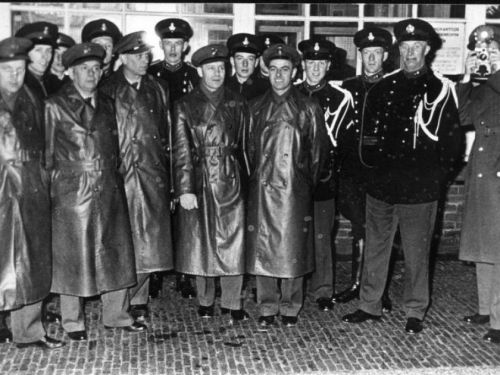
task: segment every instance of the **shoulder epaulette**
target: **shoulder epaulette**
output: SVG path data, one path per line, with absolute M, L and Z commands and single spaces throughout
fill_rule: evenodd
M 385 78 L 391 76 L 400 72 L 401 70 L 402 69 L 397 69 L 393 71 L 385 74 L 382 78 Z

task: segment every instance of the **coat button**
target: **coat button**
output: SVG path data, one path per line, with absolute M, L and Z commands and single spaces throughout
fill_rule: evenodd
M 483 147 L 479 147 L 478 150 L 478 151 L 482 152 L 484 150 Z
M 136 142 L 137 140 L 138 139 L 134 136 L 133 138 L 132 136 L 132 142 Z
M 157 140 L 156 139 L 158 138 L 157 135 L 153 135 L 153 139 Z
M 261 183 L 265 186 L 267 186 L 267 181 L 264 181 Z
M 482 172 L 481 174 L 480 172 L 477 176 L 478 178 L 482 178 L 483 176 Z

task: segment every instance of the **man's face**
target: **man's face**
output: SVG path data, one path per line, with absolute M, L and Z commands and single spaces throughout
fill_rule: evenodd
M 399 48 L 400 53 L 401 65 L 402 69 L 408 72 L 413 72 L 418 70 L 422 68 L 425 64 L 425 56 L 430 52 L 430 47 L 427 42 L 423 41 L 404 41 L 400 43 Z
M 235 70 L 237 76 L 242 80 L 246 81 L 254 72 L 258 64 L 258 60 L 255 54 L 246 52 L 236 52 L 233 57 L 229 58 Z
M 214 91 L 223 85 L 224 81 L 225 73 L 225 63 L 222 61 L 214 61 L 216 62 L 207 63 L 198 68 L 198 72 L 201 77 L 202 82 L 209 90 Z
M 296 68 L 294 68 L 292 63 L 290 60 L 282 59 L 274 59 L 270 61 L 268 69 L 269 71 L 269 78 L 271 85 L 273 89 L 277 94 L 281 94 L 287 91 L 290 87 L 292 83 L 292 79 L 296 73 Z
M 98 84 L 101 77 L 102 73 L 101 63 L 96 60 L 90 60 L 69 68 L 69 77 L 73 80 L 75 87 L 84 93 L 90 94 L 94 92 Z
M 313 60 L 307 59 L 301 63 L 306 75 L 306 79 L 307 83 L 311 85 L 315 85 L 321 82 L 321 81 L 325 76 L 330 66 L 330 61 L 326 60 Z
M 0 91 L 5 93 L 11 95 L 17 92 L 22 87 L 24 80 L 26 64 L 25 60 L 16 60 L 12 61 L 0 62 Z
M 377 73 L 382 70 L 382 66 L 383 62 L 387 59 L 388 55 L 385 51 L 383 47 L 377 46 L 373 46 L 371 47 L 366 47 L 361 50 L 362 64 L 364 73 L 369 76 Z
M 165 60 L 168 64 L 172 65 L 176 65 L 182 61 L 182 56 L 189 44 L 181 38 L 165 38 L 160 41 L 160 46 L 164 52 Z
M 139 76 L 143 76 L 146 74 L 149 64 L 149 51 L 145 51 L 140 53 L 134 54 L 126 54 L 120 55 L 121 61 L 124 66 L 124 69 L 133 75 Z
M 51 61 L 52 57 L 53 47 L 49 45 L 43 44 L 36 44 L 31 50 L 28 54 L 30 60 L 29 67 L 31 71 L 40 76 L 45 73 Z
M 111 61 L 112 57 L 112 53 L 114 45 L 112 37 L 108 36 L 100 36 L 92 39 L 91 42 L 94 43 L 98 44 L 102 46 L 106 52 L 106 55 L 103 62 L 104 65 L 108 65 Z
M 59 46 L 58 48 L 54 50 L 54 55 L 52 63 L 51 68 L 54 72 L 60 73 L 64 72 L 65 69 L 62 63 L 62 56 L 63 54 L 68 48 L 64 46 Z

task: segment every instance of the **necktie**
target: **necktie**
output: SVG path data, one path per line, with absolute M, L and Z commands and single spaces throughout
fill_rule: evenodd
M 134 82 L 136 83 L 132 83 L 131 86 L 136 90 L 140 89 L 139 88 L 139 82 Z
M 84 101 L 86 104 L 92 108 L 94 108 L 92 104 L 92 97 L 87 97 L 89 98 L 85 98 Z

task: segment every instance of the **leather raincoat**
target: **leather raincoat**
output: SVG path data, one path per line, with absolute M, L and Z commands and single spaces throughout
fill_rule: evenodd
M 313 193 L 318 182 L 320 169 L 327 155 L 329 138 L 326 131 L 323 112 L 316 99 L 307 97 L 293 87 L 279 98 L 272 90 L 250 103 L 253 120 L 247 140 L 251 172 L 249 185 L 247 235 L 247 272 L 255 275 L 285 278 L 297 278 L 314 270 L 314 257 L 311 233 L 313 229 Z
M 169 103 L 168 94 L 152 76 L 148 75 L 143 76 L 138 90 L 129 84 L 121 68 L 108 78 L 102 86 L 102 90 L 114 99 L 123 172 L 125 177 L 125 186 L 134 245 L 137 273 L 149 273 L 173 269 L 172 239 L 170 209 L 170 187 L 169 166 L 167 157 L 170 126 Z
M 73 84 L 67 84 L 57 94 L 46 101 L 45 114 L 47 168 L 51 169 L 52 225 L 53 251 L 53 273 L 52 292 L 85 297 L 132 286 L 136 281 L 133 248 L 122 176 L 118 171 L 118 140 L 112 100 L 99 93 L 95 97 L 96 109 L 85 103 Z
M 0 95 L 0 260 L 0 310 L 8 310 L 39 301 L 46 297 L 50 291 L 52 258 L 51 253 L 50 202 L 48 186 L 48 175 L 42 167 L 44 145 L 42 104 L 27 87 L 23 86 L 19 91 L 12 112 Z
M 175 186 L 177 196 L 187 193 L 196 194 L 198 201 L 198 209 L 186 210 L 179 206 L 178 217 L 179 238 L 176 242 L 176 271 L 184 273 L 205 276 L 242 275 L 245 271 L 244 258 L 244 244 L 245 220 L 243 182 L 248 174 L 243 147 L 244 132 L 250 120 L 249 108 L 243 97 L 225 88 L 218 104 L 212 101 L 197 87 L 189 94 L 183 97 L 174 105 L 175 123 L 173 135 L 174 143 Z

